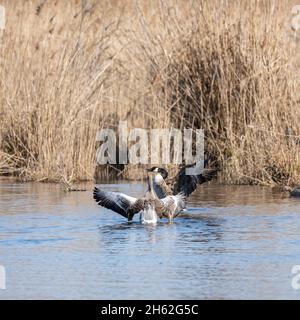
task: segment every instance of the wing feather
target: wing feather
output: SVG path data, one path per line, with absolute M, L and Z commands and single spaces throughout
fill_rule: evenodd
M 215 168 L 210 169 L 208 168 L 204 168 L 201 174 L 197 175 L 186 175 L 185 169 L 189 166 L 185 166 L 181 168 L 179 172 L 175 178 L 175 182 L 173 188 L 173 194 L 175 195 L 179 193 L 183 193 L 186 196 L 188 196 L 196 190 L 197 186 L 198 185 L 202 184 L 211 180 L 217 176 L 217 172 L 220 170 Z
M 123 216 L 123 217 L 128 218 L 128 210 L 132 207 L 133 207 L 136 202 L 137 198 L 131 197 L 125 194 L 118 192 L 103 191 L 95 187 L 93 193 L 93 197 L 99 205 L 116 212 Z
M 164 198 L 159 200 L 163 209 L 163 214 L 166 215 L 170 215 L 173 217 L 177 216 L 185 207 L 186 199 L 185 195 L 183 193 L 179 193 L 179 194 L 172 196 L 168 196 Z

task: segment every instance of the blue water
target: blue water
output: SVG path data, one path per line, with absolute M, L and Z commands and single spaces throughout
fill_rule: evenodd
M 97 205 L 92 198 L 92 184 L 87 192 L 64 193 L 58 185 L 37 183 L 20 184 L 5 180 L 0 182 L 0 264 L 6 269 L 6 290 L 0 290 L 0 299 L 267 299 L 300 299 L 300 290 L 293 289 L 291 268 L 295 265 L 300 265 L 300 199 L 291 199 L 264 187 L 231 187 L 211 185 L 200 187 L 189 200 L 187 212 L 169 225 L 165 219 L 156 225 L 140 225 L 138 218 L 129 226 L 123 217 Z M 137 196 L 142 195 L 145 189 L 144 184 L 106 184 L 99 186 L 108 190 L 116 190 Z

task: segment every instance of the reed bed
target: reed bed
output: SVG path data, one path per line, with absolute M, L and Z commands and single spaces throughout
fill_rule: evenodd
M 7 20 L 6 28 L 0 32 L 1 49 L 0 74 L 0 175 L 17 175 L 21 179 L 40 181 L 60 181 L 62 176 L 69 181 L 92 180 L 95 175 L 96 133 L 103 127 L 117 128 L 119 120 L 127 120 L 129 127 L 154 128 L 204 128 L 206 137 L 206 153 L 223 167 L 219 182 L 236 184 L 297 184 L 299 180 L 299 139 L 300 135 L 299 82 L 299 34 L 292 24 L 294 1 L 161 1 L 25 1 L 4 1 Z M 137 177 L 143 168 L 127 166 L 115 172 L 116 176 Z M 114 169 L 98 167 L 96 173 L 97 178 L 108 178 L 114 176 Z

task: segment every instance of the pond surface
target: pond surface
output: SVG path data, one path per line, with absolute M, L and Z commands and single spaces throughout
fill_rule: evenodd
M 135 222 L 129 225 L 123 217 L 99 206 L 93 201 L 92 191 L 64 193 L 58 185 L 37 183 L 20 184 L 5 180 L 0 182 L 0 264 L 6 269 L 6 290 L 0 290 L 0 299 L 193 299 L 300 299 L 300 291 L 292 288 L 292 267 L 300 264 L 300 199 L 287 198 L 269 188 L 240 186 L 234 187 L 211 185 L 202 186 L 189 198 L 188 211 L 171 224 L 164 220 L 156 225 L 141 225 L 137 216 Z M 108 190 L 120 191 L 137 196 L 142 195 L 145 189 L 144 184 L 105 184 L 99 186 Z

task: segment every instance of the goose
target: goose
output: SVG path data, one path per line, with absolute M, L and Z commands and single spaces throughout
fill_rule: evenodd
M 180 193 L 184 195 L 186 198 L 192 194 L 196 190 L 197 186 L 209 181 L 216 177 L 219 169 L 215 168 L 210 169 L 204 168 L 201 174 L 197 175 L 186 175 L 185 170 L 187 167 L 191 167 L 193 165 L 186 165 L 181 168 L 178 173 L 173 179 L 167 180 L 168 174 L 167 170 L 163 168 L 157 167 L 153 167 L 146 170 L 149 172 L 153 172 L 154 175 L 153 180 L 153 188 L 159 199 L 165 198 L 167 196 L 175 195 Z
M 295 188 L 290 192 L 291 197 L 300 197 L 300 187 L 299 186 Z
M 101 206 L 111 210 L 127 218 L 128 222 L 131 222 L 135 214 L 140 213 L 140 219 L 143 224 L 150 223 L 156 223 L 160 218 L 167 217 L 170 223 L 185 207 L 185 197 L 183 193 L 179 193 L 175 195 L 168 195 L 161 199 L 158 198 L 153 187 L 153 173 L 149 171 L 148 174 L 148 190 L 143 198 L 138 198 L 132 197 L 120 192 L 114 192 L 101 190 L 95 186 L 93 193 L 93 197 L 97 203 Z
M 294 187 L 296 188 L 292 188 L 289 186 L 285 186 L 283 189 L 283 191 L 288 192 L 291 197 L 300 197 L 300 186 Z

